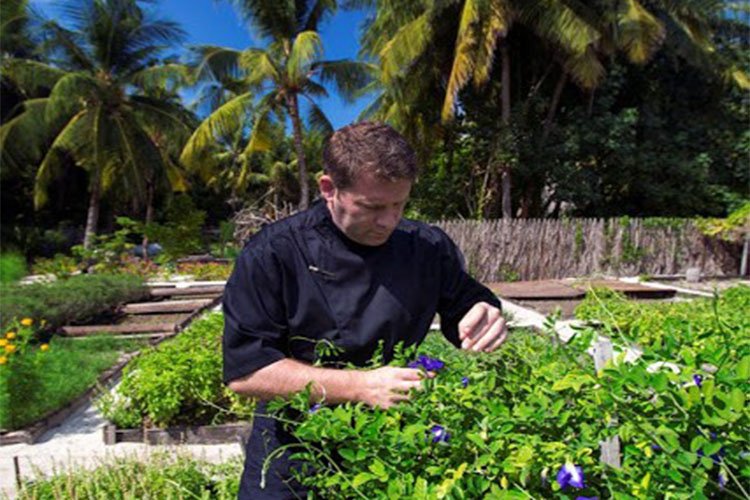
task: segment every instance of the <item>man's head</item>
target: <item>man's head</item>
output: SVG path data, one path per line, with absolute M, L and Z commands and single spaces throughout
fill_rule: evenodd
M 368 122 L 363 122 L 342 128 L 333 134 L 323 150 L 324 174 L 319 181 L 320 190 L 335 223 L 350 239 L 361 244 L 374 246 L 384 244 L 395 229 L 401 217 L 417 172 L 416 154 L 400 134 L 387 125 Z

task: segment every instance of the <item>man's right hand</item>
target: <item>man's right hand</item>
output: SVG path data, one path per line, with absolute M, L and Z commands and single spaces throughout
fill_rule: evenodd
M 385 409 L 409 399 L 409 390 L 422 388 L 422 380 L 426 377 L 432 378 L 434 374 L 428 372 L 427 374 L 417 369 L 386 366 L 371 370 L 358 372 L 359 378 L 359 393 L 357 399 L 372 407 Z

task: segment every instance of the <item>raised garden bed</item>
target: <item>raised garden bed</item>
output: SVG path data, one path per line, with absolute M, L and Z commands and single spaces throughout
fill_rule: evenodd
M 220 444 L 241 442 L 244 446 L 252 430 L 252 423 L 231 423 L 215 425 L 191 426 L 178 426 L 165 428 L 133 429 L 118 429 L 114 424 L 106 424 L 103 430 L 104 444 L 109 445 L 125 442 L 131 442 L 144 443 L 152 445 L 206 444 Z
M 99 387 L 108 387 L 115 383 L 120 376 L 124 367 L 133 357 L 137 356 L 138 352 L 122 354 L 117 363 L 100 374 L 95 383 L 81 394 L 61 408 L 51 411 L 38 420 L 23 429 L 4 432 L 0 431 L 0 446 L 23 443 L 32 444 L 37 441 L 39 437 L 49 430 L 60 425 L 71 415 L 91 402 L 92 398 L 96 395 Z

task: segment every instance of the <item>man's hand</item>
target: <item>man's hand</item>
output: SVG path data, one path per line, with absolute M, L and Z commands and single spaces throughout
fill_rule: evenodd
M 413 389 L 421 389 L 424 373 L 417 369 L 385 366 L 377 369 L 359 372 L 360 377 L 359 392 L 357 399 L 372 407 L 378 407 L 386 409 L 398 403 L 409 399 L 409 391 Z M 425 376 L 431 377 L 435 374 L 429 373 Z
M 470 309 L 458 324 L 459 339 L 462 341 L 461 347 L 466 350 L 492 352 L 504 342 L 507 336 L 507 331 L 506 322 L 499 309 L 485 302 L 478 302 Z

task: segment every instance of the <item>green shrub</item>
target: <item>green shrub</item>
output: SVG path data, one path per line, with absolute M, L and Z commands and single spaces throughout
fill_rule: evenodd
M 79 262 L 74 257 L 59 253 L 50 258 L 39 258 L 34 261 L 32 269 L 35 274 L 45 275 L 50 274 L 54 275 L 58 279 L 66 279 L 74 272 L 80 270 Z
M 219 500 L 229 500 L 237 497 L 243 462 L 237 457 L 222 464 L 213 464 L 180 454 L 154 453 L 145 460 L 137 457 L 117 458 L 90 471 L 79 469 L 57 475 L 51 478 L 44 478 L 23 485 L 17 497 L 22 500 L 85 499 L 98 498 L 110 500 L 119 500 L 141 498 L 167 499 L 208 498 Z
M 251 403 L 243 400 L 224 386 L 222 380 L 222 353 L 221 342 L 223 327 L 223 314 L 215 313 L 197 321 L 175 338 L 150 349 L 134 360 L 125 368 L 121 382 L 114 395 L 103 397 L 98 404 L 104 415 L 119 427 L 139 427 L 143 425 L 164 427 L 180 424 L 196 425 L 223 422 L 240 418 L 249 418 L 253 407 Z
M 728 327 L 721 316 L 710 318 L 697 314 L 692 321 L 693 328 L 709 331 L 703 323 L 724 325 L 715 334 L 723 340 L 683 353 L 676 349 L 669 358 L 660 358 L 647 349 L 636 363 L 617 362 L 596 373 L 587 349 L 597 330 L 583 329 L 566 345 L 548 334 L 514 333 L 499 352 L 484 356 L 455 350 L 439 337 L 430 336 L 419 351 L 446 364 L 433 379 L 424 380 L 424 390 L 412 393 L 412 401 L 384 411 L 359 404 L 313 405 L 305 391 L 288 401 L 276 400 L 269 407 L 301 442 L 292 453 L 305 464 L 297 478 L 313 490 L 315 498 L 529 498 L 677 498 L 744 497 L 750 477 L 750 407 L 746 403 L 750 387 L 750 348 L 746 330 Z M 614 469 L 599 461 L 600 442 L 614 435 L 620 436 L 622 468 Z M 581 468 L 585 481 L 581 486 L 567 484 L 561 473 L 567 464 Z M 679 372 L 647 369 L 656 360 L 670 361 L 682 367 Z M 414 354 L 406 351 L 393 362 L 399 367 L 407 364 Z M 675 334 L 686 336 L 690 322 L 673 324 Z
M 81 323 L 113 310 L 118 304 L 140 300 L 148 296 L 148 291 L 141 277 L 126 275 L 78 275 L 63 281 L 25 285 L 0 285 L 0 325 L 5 325 L 14 318 L 30 317 L 38 321 L 44 319 L 52 329 L 71 323 Z
M 15 253 L 5 253 L 0 255 L 0 283 L 3 284 L 11 283 L 19 280 L 27 274 L 27 269 L 26 262 L 23 256 Z

